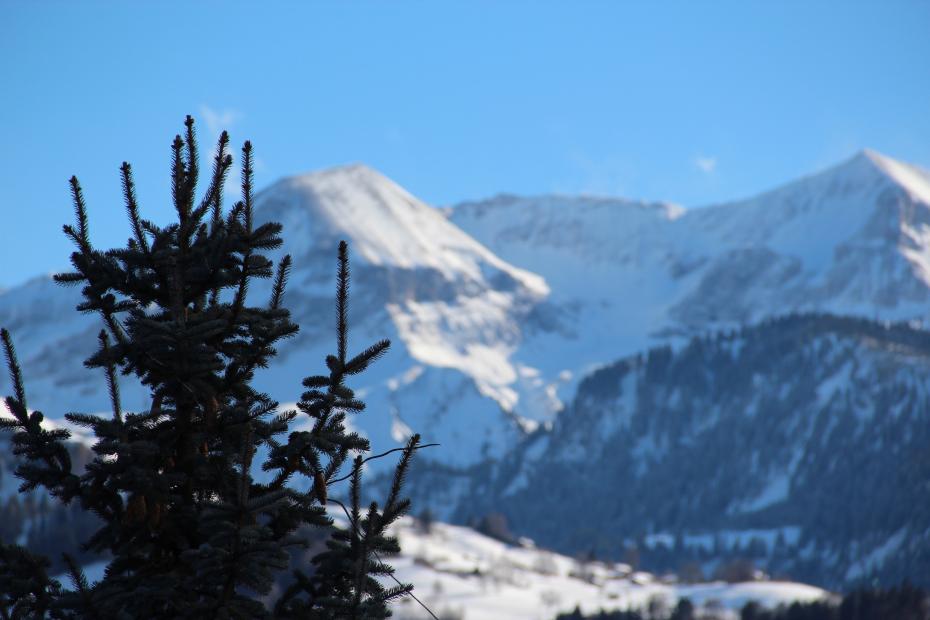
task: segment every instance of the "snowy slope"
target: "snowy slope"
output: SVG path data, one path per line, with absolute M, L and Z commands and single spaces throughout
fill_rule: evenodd
M 878 312 L 885 318 L 907 318 L 928 313 L 927 233 L 930 228 L 930 173 L 870 151 L 864 151 L 840 165 L 747 200 L 687 210 L 671 205 L 620 200 L 553 196 L 527 197 L 501 196 L 484 202 L 464 203 L 448 210 L 449 218 L 504 259 L 543 275 L 554 290 L 553 298 L 563 305 L 575 300 L 591 301 L 603 298 L 661 312 L 654 323 L 642 323 L 637 327 L 673 327 L 680 324 L 743 322 L 759 316 L 773 292 L 794 294 L 781 302 L 781 311 L 816 309 L 871 314 Z M 714 295 L 745 302 L 740 314 L 721 308 L 719 316 L 709 313 L 708 289 L 715 285 L 724 286 Z M 689 311 L 702 302 L 706 315 L 695 318 Z M 753 286 L 746 292 L 744 274 L 755 274 Z
M 340 239 L 350 241 L 354 289 L 350 297 L 353 346 L 360 349 L 386 336 L 395 344 L 388 356 L 360 378 L 360 388 L 370 410 L 354 420 L 376 447 L 390 447 L 415 432 L 444 445 L 443 460 L 450 465 L 470 465 L 486 457 L 498 455 L 522 434 L 525 423 L 511 413 L 519 398 L 518 371 L 508 359 L 522 341 L 521 321 L 550 290 L 540 277 L 507 264 L 448 221 L 439 211 L 426 205 L 377 172 L 357 164 L 282 180 L 256 195 L 256 220 L 283 222 L 285 247 L 271 258 L 290 252 L 295 261 L 286 301 L 302 331 L 298 337 L 284 344 L 274 369 L 257 376 L 258 385 L 281 400 L 293 402 L 300 393 L 302 377 L 322 371 L 324 357 L 334 349 L 335 250 Z M 56 418 L 71 409 L 100 411 L 108 408 L 102 376 L 80 365 L 93 346 L 100 319 L 75 313 L 79 289 L 59 289 L 46 277 L 0 294 L 0 323 L 11 328 L 23 363 L 31 404 Z M 146 408 L 147 396 L 127 378 L 123 380 L 123 403 L 130 408 Z M 269 293 L 267 281 L 250 288 L 252 303 L 263 303 Z
M 686 584 L 664 581 L 649 573 L 631 571 L 630 566 L 622 563 L 583 562 L 536 547 L 530 541 L 520 547 L 510 546 L 463 527 L 436 523 L 426 532 L 412 519 L 405 518 L 396 530 L 403 552 L 394 562 L 399 580 L 415 584 L 415 595 L 436 613 L 460 614 L 461 620 L 530 620 L 554 618 L 558 613 L 569 612 L 579 606 L 584 613 L 621 609 L 643 609 L 660 601 L 666 609 L 671 609 L 680 598 L 689 598 L 698 608 L 707 605 L 730 612 L 732 618 L 739 618 L 738 611 L 752 599 L 767 607 L 830 598 L 830 594 L 822 589 L 798 583 L 764 581 L 729 584 L 721 582 Z M 394 605 L 398 618 L 428 618 L 424 611 L 410 598 Z
M 336 244 L 341 238 L 350 241 L 354 292 L 349 299 L 355 326 L 352 340 L 359 348 L 380 337 L 390 337 L 394 343 L 393 352 L 360 379 L 366 383 L 365 397 L 370 409 L 358 419 L 358 425 L 378 446 L 404 441 L 412 431 L 443 444 L 443 460 L 448 464 L 469 465 L 487 456 L 500 455 L 523 430 L 509 412 L 519 397 L 512 384 L 516 372 L 509 359 L 522 340 L 520 321 L 550 290 L 540 277 L 507 264 L 449 222 L 438 211 L 420 201 L 382 175 L 364 166 L 356 165 L 282 180 L 256 196 L 256 218 L 279 221 L 284 225 L 285 249 L 296 260 L 287 301 L 302 329 L 298 340 L 282 347 L 283 364 L 266 387 L 276 394 L 317 368 L 333 345 L 332 304 Z
M 716 609 L 718 617 L 738 619 L 738 610 L 751 600 L 769 608 L 797 601 L 805 602 L 833 598 L 829 592 L 802 583 L 763 581 L 730 584 L 722 582 L 687 584 L 661 581 L 656 576 L 643 572 L 632 573 L 628 565 L 598 562 L 583 563 L 536 547 L 529 543 L 521 547 L 510 546 L 463 527 L 434 522 L 427 531 L 407 516 L 394 529 L 401 546 L 401 554 L 387 561 L 397 569 L 396 576 L 401 582 L 413 584 L 415 596 L 440 617 L 454 617 L 463 620 L 548 620 L 563 612 L 570 612 L 577 606 L 589 614 L 602 610 L 645 608 L 658 603 L 669 609 L 681 598 L 689 598 L 699 609 L 706 607 Z M 409 596 L 391 605 L 397 620 L 429 618 L 428 613 Z M 102 579 L 105 562 L 85 566 L 85 574 L 91 582 Z M 67 575 L 57 577 L 64 583 L 68 583 Z
M 930 319 L 930 173 L 865 150 L 841 165 L 747 200 L 685 211 L 673 205 L 563 196 L 520 197 L 502 196 L 486 201 L 461 204 L 447 210 L 450 219 L 508 261 L 542 275 L 554 291 L 533 316 L 539 331 L 518 351 L 517 362 L 542 370 L 540 380 L 564 398 L 571 398 L 575 382 L 560 387 L 560 377 L 576 376 L 616 354 L 630 352 L 711 329 L 736 327 L 773 315 L 797 311 L 822 311 L 886 319 Z
M 637 544 L 644 564 L 654 570 L 676 569 L 689 562 L 703 563 L 708 575 L 724 559 L 748 559 L 771 574 L 786 574 L 818 585 L 846 589 L 858 583 L 893 585 L 907 580 L 926 586 L 930 570 L 930 486 L 930 461 L 926 458 L 930 429 L 930 331 L 860 319 L 825 315 L 800 315 L 776 319 L 732 333 L 707 335 L 677 350 L 665 347 L 621 359 L 584 378 L 570 407 L 559 416 L 551 432 L 540 433 L 516 449 L 495 478 L 479 480 L 459 508 L 458 520 L 495 511 L 505 514 L 512 529 L 548 547 L 572 554 L 593 549 L 620 558 L 625 546 Z M 585 506 L 584 519 L 578 519 L 578 506 Z
M 672 314 L 685 324 L 705 320 L 741 322 L 759 316 L 767 304 L 777 301 L 787 310 L 816 310 L 894 319 L 927 317 L 930 281 L 928 235 L 930 231 L 930 174 L 870 151 L 864 151 L 842 165 L 747 201 L 692 211 L 681 222 L 700 238 L 700 253 L 706 255 L 709 247 L 718 255 L 703 272 L 697 289 L 679 301 Z M 755 273 L 762 283 L 745 286 L 745 282 L 728 280 L 729 273 L 738 273 L 737 259 L 744 271 Z M 709 304 L 707 293 L 712 286 L 719 289 Z

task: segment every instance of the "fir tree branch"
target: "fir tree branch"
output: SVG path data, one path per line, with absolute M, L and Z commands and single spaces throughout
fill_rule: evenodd
M 250 236 L 253 231 L 252 209 L 253 187 L 253 175 L 252 146 L 251 142 L 247 140 L 243 145 L 242 152 L 242 159 L 241 182 L 244 222 L 246 234 Z
M 243 160 L 242 165 L 241 179 L 242 199 L 232 213 L 242 218 L 246 247 L 242 254 L 240 278 L 234 299 L 232 317 L 230 321 L 231 326 L 237 322 L 245 302 L 248 290 L 248 281 L 251 275 L 250 267 L 252 258 L 252 175 L 252 144 L 248 140 L 243 144 L 242 153 Z
M 348 324 L 348 296 L 349 280 L 348 245 L 344 240 L 339 242 L 338 255 L 337 292 L 337 341 L 338 359 L 341 364 L 345 365 L 347 350 Z
M 116 375 L 116 368 L 112 356 L 106 331 L 102 330 L 99 334 L 98 338 L 102 352 L 106 362 L 105 368 L 107 385 L 113 412 L 113 417 L 115 421 L 122 423 L 122 411 L 120 397 L 119 386 Z
M 76 176 L 72 176 L 69 180 L 78 228 L 76 231 L 69 225 L 64 225 L 64 232 L 75 242 L 82 254 L 86 257 L 90 255 L 92 250 L 89 238 L 87 213 L 82 191 L 80 185 Z
M 229 134 L 224 130 L 220 135 L 218 140 L 211 181 L 202 203 L 201 208 L 208 206 L 212 207 L 212 224 L 214 229 L 219 226 L 222 221 L 222 197 L 226 176 L 233 162 L 232 156 L 226 153 L 229 142 Z
M 176 211 L 178 215 L 180 225 L 182 226 L 186 223 L 188 214 L 185 208 L 186 204 L 184 197 L 186 171 L 182 153 L 184 142 L 180 135 L 176 135 L 174 140 L 171 145 L 172 151 L 172 196 Z
M 270 308 L 274 310 L 279 308 L 284 294 L 291 267 L 291 256 L 287 253 L 279 263 L 273 286 L 271 299 L 269 305 Z
M 68 553 L 62 554 L 67 570 L 67 571 L 80 603 L 82 617 L 86 616 L 95 620 L 99 620 L 100 616 L 93 601 L 92 593 L 92 589 L 82 569 Z
M 9 332 L 5 327 L 0 330 L 8 371 L 14 388 L 15 397 L 23 411 L 28 411 L 25 390 L 23 384 L 21 368 L 18 361 L 13 343 Z
M 144 230 L 142 226 L 132 173 L 130 164 L 124 161 L 121 167 L 121 175 L 124 198 L 126 208 L 134 233 L 136 241 L 144 254 L 149 254 L 150 250 Z
M 185 123 L 186 133 L 185 142 L 187 153 L 187 166 L 185 188 L 184 186 L 185 199 L 187 202 L 187 211 L 189 212 L 193 205 L 193 200 L 199 173 L 199 167 L 197 145 L 194 127 L 194 118 L 188 114 L 185 119 Z

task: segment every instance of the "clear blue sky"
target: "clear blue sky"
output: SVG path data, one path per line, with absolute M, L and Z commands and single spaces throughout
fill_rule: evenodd
M 0 3 L 0 130 L 4 138 L 0 164 L 0 286 L 11 286 L 35 274 L 65 268 L 70 249 L 59 228 L 72 217 L 66 181 L 72 173 L 80 177 L 89 202 L 93 237 L 102 247 L 123 243 L 128 234 L 119 197 L 118 166 L 124 159 L 133 163 L 145 214 L 159 222 L 168 217 L 168 145 L 188 112 L 196 115 L 205 144 L 219 125 L 229 128 L 235 143 L 252 138 L 260 161 L 259 186 L 285 175 L 356 161 L 369 163 L 430 203 L 443 204 L 499 193 L 587 192 L 666 200 L 693 206 L 743 197 L 841 160 L 864 146 L 930 168 L 930 1 L 665 2 L 372 2 L 318 3 L 32 2 L 8 0 Z

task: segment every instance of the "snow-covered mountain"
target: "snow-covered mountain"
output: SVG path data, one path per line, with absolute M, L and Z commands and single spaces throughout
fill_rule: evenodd
M 499 456 L 522 431 L 521 420 L 512 415 L 519 398 L 510 357 L 522 342 L 521 321 L 550 291 L 542 278 L 503 261 L 428 206 L 374 170 L 357 165 L 282 180 L 256 196 L 256 218 L 279 221 L 284 225 L 285 251 L 294 256 L 295 266 L 286 300 L 302 330 L 297 340 L 282 348 L 282 359 L 267 389 L 276 394 L 309 373 L 333 347 L 334 256 L 339 239 L 348 239 L 352 251 L 353 287 L 350 302 L 355 330 L 351 340 L 361 347 L 378 338 L 389 337 L 395 344 L 393 351 L 362 378 L 370 412 L 357 419 L 376 446 L 405 439 L 412 430 L 444 445 L 443 459 L 453 465 L 470 465 L 488 456 Z
M 506 453 L 512 444 L 541 422 L 551 422 L 586 373 L 620 356 L 665 342 L 681 343 L 687 335 L 797 310 L 815 310 L 888 319 L 927 318 L 930 305 L 930 174 L 866 151 L 835 168 L 743 202 L 686 211 L 670 205 L 578 197 L 498 198 L 442 211 L 426 205 L 382 175 L 364 166 L 349 166 L 280 180 L 256 196 L 256 218 L 284 223 L 285 251 L 294 255 L 295 265 L 285 302 L 302 328 L 299 336 L 283 346 L 276 366 L 257 376 L 258 384 L 284 403 L 297 399 L 301 377 L 318 372 L 333 346 L 333 298 L 336 242 L 347 238 L 353 254 L 352 343 L 360 348 L 384 336 L 394 340 L 392 352 L 359 380 L 370 409 L 355 421 L 377 447 L 394 445 L 414 430 L 444 446 L 427 457 L 452 467 L 474 466 Z M 106 410 L 107 402 L 102 377 L 79 364 L 92 348 L 100 320 L 73 312 L 80 291 L 57 287 L 45 276 L 0 293 L 0 323 L 12 330 L 25 369 L 31 403 L 55 418 L 72 409 Z M 124 404 L 131 408 L 146 408 L 146 395 L 125 383 Z M 253 287 L 257 303 L 267 291 Z
M 685 211 L 675 205 L 568 196 L 506 197 L 461 204 L 447 210 L 450 219 L 505 260 L 544 276 L 553 293 L 536 309 L 538 332 L 517 354 L 518 361 L 540 369 L 544 384 L 557 387 L 558 379 L 616 356 L 711 329 L 730 328 L 787 312 L 816 311 L 898 320 L 930 318 L 930 173 L 870 151 L 863 151 L 842 164 L 747 200 Z M 562 390 L 559 395 L 570 398 L 573 389 Z
M 505 263 L 450 222 L 444 216 L 375 171 L 356 165 L 282 180 L 256 195 L 256 219 L 283 222 L 285 247 L 272 258 L 290 252 L 295 262 L 285 300 L 301 330 L 298 337 L 284 344 L 273 370 L 259 375 L 258 385 L 286 403 L 300 395 L 302 377 L 319 372 L 335 345 L 334 309 L 336 250 L 339 239 L 348 239 L 352 253 L 351 342 L 359 349 L 387 336 L 395 343 L 392 352 L 362 377 L 362 391 L 371 411 L 356 419 L 376 447 L 401 442 L 414 430 L 444 445 L 443 460 L 452 465 L 469 465 L 488 456 L 497 456 L 523 432 L 523 421 L 512 414 L 520 395 L 515 371 L 509 359 L 522 341 L 520 322 L 549 291 L 543 278 Z M 75 313 L 80 291 L 56 287 L 47 276 L 0 294 L 0 322 L 11 330 L 17 343 L 33 405 L 55 418 L 72 409 L 106 410 L 107 398 L 101 376 L 82 367 L 81 362 L 92 349 L 100 319 Z M 130 407 L 146 408 L 146 394 L 124 378 L 124 403 Z M 265 300 L 268 284 L 251 289 L 252 300 Z
M 553 428 L 529 436 L 492 474 L 474 478 L 456 513 L 458 520 L 493 512 L 505 514 L 513 530 L 570 555 L 593 549 L 609 557 L 620 557 L 633 546 L 651 570 L 674 570 L 687 563 L 703 563 L 708 571 L 725 558 L 749 560 L 773 574 L 785 574 L 827 587 L 845 588 L 858 583 L 930 583 L 930 457 L 930 331 L 833 315 L 794 315 L 730 333 L 698 337 L 679 350 L 663 347 L 610 364 L 583 379 L 572 405 L 560 414 Z
M 420 453 L 415 491 L 420 506 L 430 502 L 441 516 L 452 516 L 463 498 L 485 497 L 488 511 L 528 491 L 545 498 L 547 479 L 534 471 L 541 458 L 565 469 L 572 448 L 603 461 L 628 459 L 606 489 L 653 489 L 682 481 L 674 476 L 650 483 L 622 478 L 669 453 L 668 437 L 700 438 L 742 427 L 751 438 L 773 423 L 784 445 L 770 461 L 745 465 L 760 475 L 744 481 L 732 471 L 683 470 L 712 498 L 729 497 L 726 504 L 690 503 L 689 523 L 706 527 L 700 514 L 722 514 L 752 521 L 802 492 L 797 501 L 818 501 L 816 476 L 785 472 L 798 450 L 821 455 L 811 471 L 832 472 L 830 457 L 850 442 L 874 457 L 869 430 L 876 420 L 890 424 L 878 447 L 901 451 L 917 434 L 900 420 L 926 421 L 928 405 L 920 388 L 925 354 L 909 357 L 910 341 L 880 357 L 849 347 L 834 350 L 835 337 L 826 332 L 809 336 L 819 349 L 813 352 L 798 340 L 780 345 L 825 363 L 825 368 L 783 365 L 754 396 L 740 392 L 723 413 L 719 402 L 651 383 L 649 400 L 600 402 L 580 445 L 535 440 L 578 419 L 586 395 L 574 393 L 590 372 L 650 346 L 671 344 L 681 351 L 693 335 L 743 325 L 790 312 L 818 311 L 876 319 L 926 321 L 930 316 L 930 172 L 867 151 L 838 166 L 745 201 L 689 210 L 669 205 L 583 197 L 502 197 L 441 210 L 425 204 L 379 173 L 358 165 L 283 179 L 256 195 L 256 219 L 283 222 L 286 251 L 295 257 L 286 303 L 302 331 L 282 347 L 273 367 L 256 375 L 258 386 L 286 404 L 297 399 L 302 377 L 319 372 L 334 346 L 334 277 L 337 240 L 348 239 L 352 251 L 351 348 L 359 349 L 384 336 L 395 342 L 391 352 L 360 377 L 359 392 L 370 408 L 352 421 L 379 450 L 394 447 L 414 431 L 443 447 Z M 56 286 L 47 275 L 0 293 L 0 324 L 12 331 L 25 372 L 30 404 L 55 419 L 72 410 L 101 411 L 108 409 L 103 377 L 80 364 L 93 348 L 100 319 L 75 313 L 80 291 Z M 898 521 L 877 519 L 857 531 L 854 548 L 818 533 L 812 555 L 852 573 L 826 575 L 837 583 L 876 571 L 878 554 L 908 542 L 923 563 L 927 536 L 909 528 L 906 540 L 887 528 Z M 634 521 L 601 524 L 596 531 L 631 537 L 638 523 L 672 529 L 666 505 L 625 494 L 649 510 Z M 575 518 L 550 507 L 535 522 L 541 542 L 569 547 L 567 521 Z M 626 451 L 600 445 L 638 419 L 647 438 Z M 860 476 L 837 506 L 859 492 L 868 498 L 894 487 Z M 685 366 L 693 381 L 722 382 L 729 366 Z M 122 387 L 124 407 L 141 410 L 148 406 L 146 394 L 125 378 Z M 849 432 L 819 453 L 808 432 L 811 419 L 819 420 L 820 433 Z M 787 539 L 807 526 L 774 516 L 764 527 Z M 721 466 L 763 457 L 739 445 Z M 849 372 L 817 354 L 842 350 Z M 266 299 L 268 286 L 251 288 L 255 304 Z M 762 353 L 739 367 L 763 368 Z M 737 487 L 716 484 L 719 476 L 737 477 Z M 676 415 L 652 419 L 651 412 L 668 410 Z M 897 355 L 918 363 L 894 366 Z M 0 391 L 10 389 L 4 372 L 0 373 Z M 648 373 L 648 364 L 624 377 Z M 892 569 L 907 575 L 906 561 Z M 705 419 L 705 409 L 722 412 Z

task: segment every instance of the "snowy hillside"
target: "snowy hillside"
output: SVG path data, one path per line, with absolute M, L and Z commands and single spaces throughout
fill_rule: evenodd
M 332 304 L 335 247 L 340 239 L 348 239 L 353 255 L 353 295 L 350 301 L 356 331 L 352 339 L 358 348 L 387 335 L 394 343 L 393 351 L 361 379 L 371 385 L 364 393 L 371 412 L 359 418 L 360 427 L 378 445 L 402 441 L 414 431 L 447 447 L 442 456 L 451 465 L 470 465 L 487 456 L 499 456 L 523 430 L 519 420 L 509 415 L 520 396 L 513 385 L 516 372 L 509 359 L 522 341 L 520 322 L 549 290 L 542 278 L 507 264 L 450 223 L 438 212 L 375 171 L 358 165 L 283 180 L 257 195 L 257 219 L 281 221 L 284 226 L 285 250 L 296 259 L 287 301 L 302 329 L 299 338 L 282 349 L 285 367 L 279 367 L 267 389 L 276 394 L 282 387 L 282 379 L 290 375 L 294 385 L 333 348 Z
M 808 601 L 829 597 L 829 592 L 800 583 L 770 582 L 677 584 L 644 572 L 633 572 L 628 565 L 620 563 L 582 562 L 535 547 L 528 540 L 523 547 L 509 546 L 467 528 L 436 523 L 426 532 L 408 517 L 402 521 L 397 531 L 403 553 L 395 562 L 400 581 L 415 583 L 417 596 L 435 611 L 458 612 L 462 620 L 519 620 L 552 619 L 558 612 L 572 611 L 576 606 L 589 613 L 611 609 L 645 608 L 659 600 L 667 609 L 673 607 L 679 598 L 687 597 L 698 606 L 711 605 L 737 611 L 750 600 L 756 600 L 768 608 L 795 601 Z M 410 599 L 396 607 L 399 618 L 422 618 L 424 612 Z
M 540 544 L 573 554 L 592 549 L 615 559 L 635 547 L 647 568 L 671 571 L 691 562 L 710 574 L 726 560 L 748 560 L 772 574 L 783 574 L 828 587 L 847 588 L 860 582 L 894 584 L 907 580 L 927 586 L 930 569 L 930 466 L 926 449 L 930 439 L 930 333 L 909 327 L 827 315 L 803 315 L 777 319 L 733 333 L 702 337 L 677 350 L 665 347 L 616 361 L 584 379 L 571 406 L 560 415 L 552 430 L 531 436 L 490 477 L 476 478 L 456 517 L 502 512 L 515 532 L 532 537 Z
M 780 299 L 779 312 L 818 310 L 904 319 L 926 315 L 930 274 L 930 172 L 898 162 L 868 150 L 839 165 L 750 199 L 722 205 L 684 210 L 673 205 L 642 203 L 622 200 L 556 196 L 526 197 L 503 196 L 486 201 L 461 204 L 447 211 L 450 219 L 504 259 L 543 275 L 554 291 L 549 301 L 570 307 L 572 302 L 604 300 L 619 308 L 633 306 L 654 322 L 635 325 L 646 334 L 678 327 L 730 326 L 771 314 L 771 300 Z M 719 300 L 730 300 L 732 308 L 726 309 Z
M 427 529 L 410 517 L 402 519 L 393 532 L 399 537 L 401 555 L 390 559 L 400 581 L 414 584 L 416 597 L 441 617 L 462 620 L 551 620 L 559 613 L 573 610 L 576 606 L 589 613 L 601 610 L 646 608 L 651 604 L 667 610 L 673 607 L 679 598 L 688 598 L 698 607 L 714 608 L 719 617 L 738 618 L 738 610 L 749 601 L 756 601 L 766 607 L 831 598 L 831 593 L 812 586 L 789 582 L 761 581 L 738 583 L 721 582 L 678 584 L 645 572 L 632 572 L 628 565 L 602 562 L 582 562 L 537 548 L 528 542 L 522 547 L 510 546 L 466 528 L 435 522 Z M 391 605 L 398 620 L 429 618 L 428 614 L 413 598 L 406 597 Z M 86 572 L 91 581 L 101 578 L 105 563 L 88 565 Z
M 535 312 L 540 328 L 514 357 L 529 366 L 542 369 L 541 382 L 549 386 L 614 356 L 713 329 L 737 327 L 769 316 L 798 311 L 823 311 L 891 320 L 928 319 L 930 310 L 930 173 L 867 150 L 838 166 L 747 200 L 686 211 L 672 205 L 639 203 L 624 200 L 553 196 L 529 197 L 503 196 L 486 201 L 461 204 L 447 211 L 451 220 L 505 260 L 544 276 L 553 292 Z M 573 390 L 561 389 L 559 395 L 570 399 Z
M 520 322 L 550 290 L 540 277 L 507 264 L 449 222 L 439 211 L 426 205 L 378 173 L 363 166 L 352 166 L 281 180 L 256 196 L 256 217 L 259 221 L 276 220 L 284 224 L 285 251 L 293 256 L 295 265 L 285 300 L 301 330 L 299 336 L 284 345 L 273 371 L 258 375 L 258 385 L 283 401 L 293 402 L 299 394 L 301 378 L 322 370 L 324 357 L 334 349 L 335 249 L 340 239 L 348 239 L 352 253 L 351 344 L 360 349 L 385 336 L 395 342 L 391 353 L 361 378 L 360 390 L 371 411 L 356 420 L 377 448 L 404 441 L 413 430 L 445 446 L 443 461 L 455 465 L 470 465 L 483 458 L 498 455 L 523 432 L 524 422 L 511 414 L 520 397 L 517 371 L 508 359 L 522 341 Z M 58 288 L 46 277 L 0 294 L 0 323 L 12 330 L 22 360 L 31 402 L 54 418 L 73 408 L 105 411 L 108 405 L 102 377 L 80 365 L 93 346 L 100 319 L 75 313 L 79 290 Z M 146 408 L 146 396 L 127 379 L 123 380 L 124 403 L 129 407 Z M 256 304 L 267 299 L 268 287 L 254 286 L 250 293 Z

